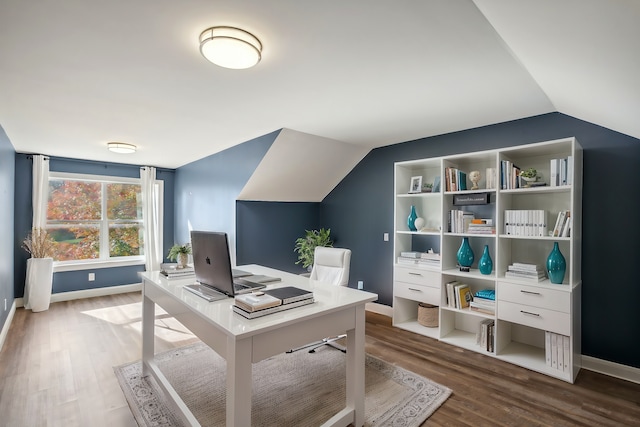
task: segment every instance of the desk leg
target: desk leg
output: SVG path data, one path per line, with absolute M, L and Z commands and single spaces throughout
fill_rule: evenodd
M 226 382 L 227 386 L 226 405 L 226 426 L 251 426 L 252 388 L 252 339 L 236 340 L 230 337 L 227 343 L 227 377 Z
M 155 355 L 154 341 L 155 337 L 155 303 L 144 295 L 144 287 L 143 290 L 142 319 L 142 358 L 143 376 L 149 375 L 147 363 L 153 359 Z
M 360 305 L 355 308 L 355 314 L 356 320 L 354 329 L 347 332 L 346 383 L 347 403 L 347 407 L 355 409 L 355 419 L 354 426 L 359 427 L 364 426 L 365 416 L 364 411 L 365 389 L 365 305 Z

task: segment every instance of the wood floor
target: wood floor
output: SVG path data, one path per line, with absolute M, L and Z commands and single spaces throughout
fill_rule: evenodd
M 119 295 L 55 303 L 46 312 L 36 313 L 22 309 L 17 310 L 0 358 L 0 427 L 48 426 L 136 426 L 113 373 L 113 367 L 141 358 L 141 298 L 139 292 Z M 434 426 L 640 426 L 640 385 L 583 370 L 573 385 L 473 352 L 461 349 L 391 327 L 389 317 L 367 312 L 366 337 L 367 352 L 429 378 L 453 389 L 453 395 L 423 425 Z M 156 324 L 156 350 L 161 351 L 198 341 L 175 320 L 159 312 Z

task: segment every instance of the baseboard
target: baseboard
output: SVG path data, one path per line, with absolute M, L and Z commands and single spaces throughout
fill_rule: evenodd
M 632 382 L 640 384 L 640 369 L 612 362 L 583 355 L 581 358 L 582 360 L 582 368 Z
M 135 284 L 123 285 L 90 289 L 85 290 L 56 293 L 52 294 L 51 299 L 51 303 L 58 302 L 102 296 L 109 295 L 116 295 L 114 294 L 142 291 L 142 283 L 137 283 Z M 18 298 L 16 301 L 16 307 L 24 307 L 23 298 Z
M 15 299 L 13 304 L 12 304 L 6 320 L 1 331 L 0 332 L 0 351 L 2 351 L 3 346 L 12 322 L 16 310 L 16 306 Z
M 367 303 L 365 307 L 365 310 L 373 312 L 379 314 L 385 315 L 389 317 L 392 317 L 393 313 L 393 308 L 389 306 L 383 304 L 375 303 Z

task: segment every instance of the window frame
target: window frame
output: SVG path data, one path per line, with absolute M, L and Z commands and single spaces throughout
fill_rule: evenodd
M 134 266 L 145 264 L 145 255 L 137 255 L 139 256 L 120 257 L 97 259 L 62 261 L 53 261 L 53 272 L 76 271 L 103 268 Z M 131 184 L 142 185 L 141 178 L 86 174 L 50 171 L 49 176 L 49 180 L 72 180 L 88 182 L 98 182 L 102 184 L 114 183 L 117 184 Z M 101 204 L 102 213 L 100 222 L 101 252 L 106 250 L 108 254 L 108 240 L 109 220 L 106 214 L 107 207 L 103 200 Z M 164 182 L 161 180 L 155 180 L 155 188 L 158 193 L 159 215 L 160 224 L 163 224 L 163 208 Z M 141 222 L 143 228 L 147 226 L 144 216 Z M 50 223 L 47 219 L 47 229 Z M 106 235 L 107 239 L 102 238 Z M 159 233 L 162 234 L 162 228 Z M 46 212 L 47 206 L 44 207 Z

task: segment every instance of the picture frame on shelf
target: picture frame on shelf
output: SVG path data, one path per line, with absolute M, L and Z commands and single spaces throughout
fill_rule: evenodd
M 409 193 L 420 193 L 422 190 L 422 181 L 423 177 L 421 176 L 413 176 L 415 177 L 411 177 L 411 182 L 409 190 Z
M 436 176 L 433 183 L 432 191 L 433 193 L 440 192 L 441 180 L 440 176 Z

